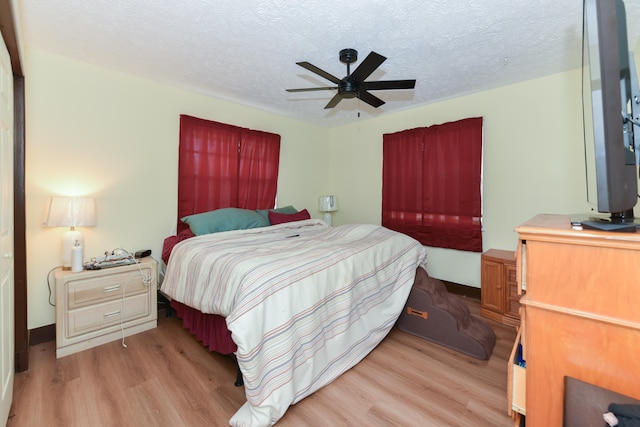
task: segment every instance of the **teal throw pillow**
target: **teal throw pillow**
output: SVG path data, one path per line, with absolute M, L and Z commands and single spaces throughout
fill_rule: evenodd
M 266 219 L 256 211 L 238 208 L 224 208 L 211 211 L 192 215 L 181 218 L 184 223 L 188 224 L 193 234 L 198 235 L 227 231 L 265 227 L 270 225 L 268 218 Z

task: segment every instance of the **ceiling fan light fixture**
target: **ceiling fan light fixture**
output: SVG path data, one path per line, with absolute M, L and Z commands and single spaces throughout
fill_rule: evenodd
M 343 80 L 339 86 L 338 91 L 342 98 L 347 98 L 347 99 L 356 97 L 359 89 L 357 82 L 352 81 L 347 79 L 348 80 Z

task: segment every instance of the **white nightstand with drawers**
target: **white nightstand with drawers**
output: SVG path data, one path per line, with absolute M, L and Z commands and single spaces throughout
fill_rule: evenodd
M 56 298 L 56 354 L 58 358 L 144 331 L 155 328 L 157 324 L 157 262 L 151 257 L 139 259 L 139 264 L 134 264 L 95 270 L 86 270 L 76 273 L 59 268 L 55 270 Z

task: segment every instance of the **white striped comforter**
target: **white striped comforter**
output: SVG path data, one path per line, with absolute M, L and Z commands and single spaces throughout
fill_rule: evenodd
M 329 227 L 319 220 L 307 220 L 262 228 L 197 236 L 176 245 L 170 258 L 162 290 L 172 298 L 201 311 L 224 316 L 236 346 L 238 363 L 243 374 L 247 401 L 229 421 L 232 426 L 271 426 L 283 416 L 288 407 L 329 383 L 363 359 L 389 332 L 404 306 L 414 280 L 416 268 L 425 261 L 425 248 L 412 238 L 375 225 L 348 225 Z

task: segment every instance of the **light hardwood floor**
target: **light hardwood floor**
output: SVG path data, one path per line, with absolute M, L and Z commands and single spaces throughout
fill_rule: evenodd
M 158 321 L 159 328 L 126 338 L 126 349 L 118 341 L 59 359 L 55 359 L 55 343 L 51 342 L 31 347 L 29 372 L 16 374 L 13 404 L 7 426 L 227 426 L 229 419 L 245 400 L 243 388 L 234 387 L 235 367 L 230 358 L 210 353 L 182 328 L 177 317 L 166 318 L 161 311 Z M 496 331 L 497 343 L 489 362 L 477 360 L 405 333 L 395 328 L 377 348 L 360 363 L 329 385 L 291 407 L 277 425 L 281 427 L 318 426 L 512 426 L 513 422 L 507 414 L 507 360 L 516 335 L 515 329 L 484 319 Z M 479 313 L 479 301 L 465 298 L 473 314 Z

